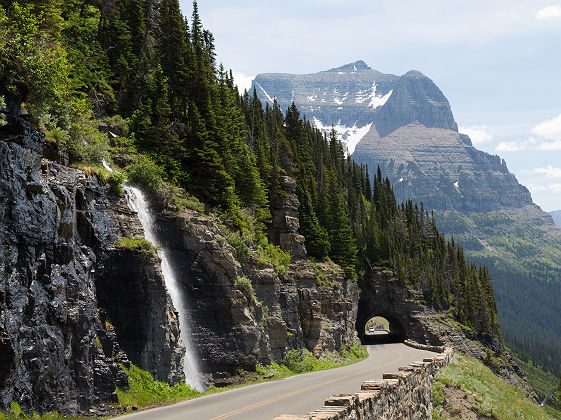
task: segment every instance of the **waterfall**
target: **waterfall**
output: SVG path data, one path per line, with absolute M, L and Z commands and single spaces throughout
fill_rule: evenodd
M 186 349 L 184 361 L 184 372 L 187 384 L 200 391 L 204 391 L 204 389 L 193 346 L 191 342 L 192 338 L 188 313 L 187 303 L 181 289 L 181 285 L 177 279 L 173 270 L 166 250 L 157 239 L 154 230 L 154 224 L 150 212 L 147 201 L 142 191 L 135 187 L 129 185 L 125 185 L 125 191 L 129 207 L 137 213 L 143 227 L 145 238 L 158 248 L 158 254 L 161 260 L 161 267 L 167 289 L 174 306 L 177 311 L 179 316 L 180 336 L 185 345 Z
M 178 313 L 180 330 L 180 337 L 185 345 L 186 349 L 184 361 L 184 373 L 187 384 L 200 391 L 204 391 L 205 388 L 201 380 L 201 376 L 191 341 L 192 337 L 191 333 L 186 301 L 181 291 L 181 287 L 170 264 L 167 252 L 156 238 L 153 226 L 154 226 L 146 198 L 140 189 L 127 184 L 124 188 L 128 205 L 132 210 L 137 212 L 139 218 L 144 231 L 145 238 L 158 248 L 158 255 L 161 260 L 161 268 L 167 290 Z M 104 160 L 102 166 L 110 172 L 114 172 L 110 165 Z

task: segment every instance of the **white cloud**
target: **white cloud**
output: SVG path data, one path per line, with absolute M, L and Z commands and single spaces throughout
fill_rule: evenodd
M 557 168 L 552 166 L 553 165 L 549 165 L 545 167 L 540 167 L 529 170 L 523 170 L 522 172 L 527 174 L 544 175 L 549 178 L 561 178 L 561 168 Z
M 542 136 L 549 139 L 556 140 L 561 140 L 561 113 L 559 116 L 549 119 L 538 124 L 532 129 L 532 132 L 537 135 Z
M 528 184 L 528 188 L 532 194 L 533 193 L 546 192 L 553 194 L 561 194 L 561 183 L 550 183 L 545 185 L 541 184 Z
M 502 152 L 515 152 L 527 150 L 532 148 L 538 142 L 532 136 L 528 140 L 522 141 L 505 141 L 501 142 L 496 146 L 495 150 Z
M 463 133 L 468 135 L 474 144 L 478 144 L 490 142 L 493 138 L 493 134 L 488 131 L 488 127 L 484 125 L 480 125 L 476 126 L 464 127 L 459 127 L 459 132 Z
M 561 6 L 555 5 L 556 6 L 552 6 L 546 7 L 535 12 L 535 16 L 538 21 L 550 19 L 555 18 L 561 18 Z
M 232 73 L 235 83 L 238 87 L 239 92 L 242 93 L 246 90 L 250 90 L 252 83 L 252 82 L 255 77 L 256 76 L 248 76 L 240 72 L 234 71 Z
M 542 142 L 539 146 L 539 147 L 541 150 L 545 150 L 552 151 L 561 150 L 561 140 L 557 141 L 549 142 Z

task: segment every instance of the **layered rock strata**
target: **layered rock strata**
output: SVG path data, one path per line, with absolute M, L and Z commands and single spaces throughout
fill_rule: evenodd
M 228 242 L 228 232 L 216 218 L 186 208 L 177 213 L 164 204 L 166 197 L 154 197 L 152 201 L 155 205 L 153 212 L 157 217 L 158 235 L 168 252 L 189 303 L 192 334 L 202 369 L 210 383 L 225 385 L 235 381 L 235 373 L 240 370 L 254 371 L 257 363 L 267 364 L 273 361 L 280 362 L 290 349 L 307 349 L 318 356 L 325 351 L 338 351 L 345 345 L 356 339 L 355 322 L 358 305 L 358 288 L 356 282 L 346 280 L 343 271 L 334 264 L 309 262 L 302 260 L 295 260 L 286 271 L 278 269 L 251 250 L 247 256 L 241 254 Z M 298 218 L 294 206 L 290 206 L 290 213 L 278 219 Z M 238 285 L 244 277 L 251 285 L 251 290 Z M 283 183 L 293 185 L 293 179 L 288 179 Z

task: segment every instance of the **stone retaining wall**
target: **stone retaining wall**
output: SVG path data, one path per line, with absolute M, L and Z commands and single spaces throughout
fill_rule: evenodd
M 382 380 L 367 381 L 362 384 L 361 391 L 355 394 L 345 394 L 335 395 L 327 399 L 324 406 L 306 415 L 285 415 L 275 418 L 275 420 L 302 420 L 321 419 L 326 420 L 353 419 L 431 419 L 433 410 L 431 394 L 433 376 L 448 363 L 453 352 L 451 348 L 445 348 L 442 354 L 430 358 L 426 358 L 421 362 L 414 362 L 406 366 L 400 367 L 398 372 L 392 373 L 385 373 Z

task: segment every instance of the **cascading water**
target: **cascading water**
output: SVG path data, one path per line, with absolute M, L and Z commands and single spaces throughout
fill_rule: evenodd
M 135 187 L 126 184 L 125 191 L 129 207 L 133 210 L 137 212 L 145 233 L 145 238 L 158 248 L 158 254 L 161 260 L 162 273 L 173 304 L 179 315 L 180 336 L 186 347 L 184 363 L 184 372 L 187 384 L 202 392 L 204 387 L 201 381 L 201 376 L 191 342 L 191 333 L 186 301 L 181 290 L 181 287 L 172 268 L 165 248 L 162 248 L 154 233 L 153 225 L 153 221 L 149 210 L 147 201 L 142 191 Z
M 181 290 L 181 287 L 171 266 L 166 249 L 162 247 L 160 243 L 155 236 L 153 220 L 151 216 L 147 201 L 143 192 L 139 189 L 130 185 L 124 185 L 125 192 L 128 204 L 132 211 L 136 211 L 143 227 L 145 238 L 158 248 L 158 254 L 161 260 L 161 267 L 167 289 L 173 304 L 179 315 L 180 337 L 185 345 L 186 349 L 184 361 L 184 371 L 186 383 L 192 387 L 200 391 L 204 391 L 204 387 L 191 340 L 190 320 L 189 320 L 186 301 Z M 112 173 L 112 168 L 104 161 L 103 166 Z

